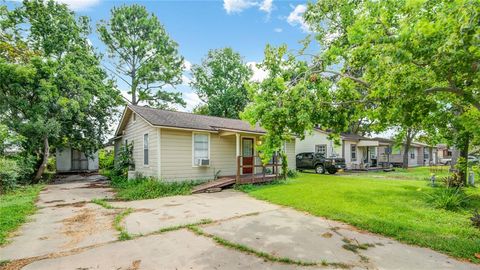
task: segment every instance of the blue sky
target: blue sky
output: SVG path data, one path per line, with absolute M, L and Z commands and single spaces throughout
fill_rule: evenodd
M 284 43 L 293 49 L 301 47 L 298 42 L 307 35 L 307 30 L 301 17 L 304 10 L 306 1 L 260 0 L 223 0 L 157 1 L 116 1 L 94 0 L 57 0 L 60 2 L 67 3 L 77 14 L 89 16 L 94 27 L 99 20 L 110 18 L 110 9 L 115 6 L 137 3 L 146 6 L 148 10 L 157 16 L 170 35 L 179 45 L 179 51 L 186 61 L 197 65 L 210 49 L 219 48 L 229 46 L 241 54 L 246 62 L 260 62 L 263 58 L 263 51 L 266 44 L 279 45 Z M 176 87 L 176 91 L 181 91 L 188 104 L 187 108 L 179 109 L 189 111 L 200 102 L 188 84 L 188 69 L 184 84 Z M 94 32 L 90 38 L 94 46 L 100 52 L 105 52 L 105 48 Z M 255 76 L 260 79 L 263 73 L 257 70 Z M 118 80 L 120 88 L 124 89 L 127 87 Z M 8 6 L 16 5 L 15 1 L 9 1 Z

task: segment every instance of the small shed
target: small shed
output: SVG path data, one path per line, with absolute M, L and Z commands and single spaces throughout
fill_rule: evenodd
M 61 173 L 72 172 L 89 172 L 98 171 L 99 168 L 98 151 L 92 154 L 88 155 L 78 150 L 67 147 L 60 149 L 57 148 L 56 153 L 56 166 L 57 172 Z

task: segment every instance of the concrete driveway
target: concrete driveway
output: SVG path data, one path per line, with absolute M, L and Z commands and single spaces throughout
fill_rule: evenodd
M 10 245 L 0 248 L 0 260 L 10 260 L 3 269 L 74 269 L 78 270 L 97 269 L 233 269 L 480 269 L 478 265 L 458 261 L 447 256 L 427 249 L 405 245 L 384 237 L 360 231 L 350 226 L 254 199 L 240 192 L 231 191 L 128 202 L 110 202 L 114 209 L 106 209 L 90 202 L 94 198 L 113 198 L 113 193 L 99 176 L 83 178 L 77 176 L 58 184 L 50 185 L 41 193 L 38 205 L 41 209 L 12 237 Z M 121 229 L 130 236 L 131 240 L 119 241 L 119 228 L 114 228 L 114 219 L 123 213 L 128 213 L 119 224 Z

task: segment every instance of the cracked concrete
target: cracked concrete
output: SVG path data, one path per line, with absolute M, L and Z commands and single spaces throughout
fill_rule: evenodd
M 113 198 L 113 193 L 98 176 L 78 177 L 71 176 L 53 185 L 49 185 L 41 194 L 38 202 L 39 210 L 12 238 L 9 245 L 0 248 L 0 260 L 14 260 L 3 268 L 14 269 L 198 269 L 332 269 L 348 264 L 353 269 L 480 269 L 479 265 L 462 262 L 428 249 L 406 245 L 385 237 L 357 230 L 351 226 L 321 218 L 254 199 L 245 194 L 233 191 L 185 196 L 177 196 L 150 200 L 109 203 L 120 209 L 105 209 L 96 204 L 88 203 L 92 198 Z M 277 257 L 306 262 L 318 262 L 316 266 L 301 266 L 271 261 L 246 252 L 217 243 L 212 236 Z M 132 208 L 134 212 L 124 218 L 121 224 L 129 234 L 138 236 L 132 240 L 118 242 L 118 232 L 112 228 L 114 216 L 120 212 L 122 208 Z M 199 222 L 208 218 L 214 222 L 197 227 L 209 235 L 197 235 L 185 229 L 156 234 L 157 230 Z M 323 266 L 321 262 L 338 263 L 338 265 Z M 353 246 L 353 251 L 345 248 L 348 243 Z M 361 245 L 364 249 L 354 248 Z

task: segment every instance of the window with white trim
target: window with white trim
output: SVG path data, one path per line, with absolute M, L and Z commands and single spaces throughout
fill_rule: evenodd
M 196 166 L 200 165 L 200 160 L 203 159 L 209 159 L 209 146 L 210 144 L 209 139 L 210 139 L 208 134 L 197 133 L 193 133 L 193 164 Z
M 410 159 L 415 159 L 415 149 L 411 148 L 410 149 Z
M 325 144 L 319 144 L 315 145 L 315 153 L 317 153 L 322 154 L 325 158 L 327 154 L 327 145 Z
M 144 134 L 144 142 L 143 147 L 144 157 L 144 165 L 148 165 L 149 163 L 149 138 L 148 134 Z
M 356 144 L 352 144 L 351 147 L 351 159 L 352 161 L 356 161 L 357 155 L 356 156 L 357 151 Z

